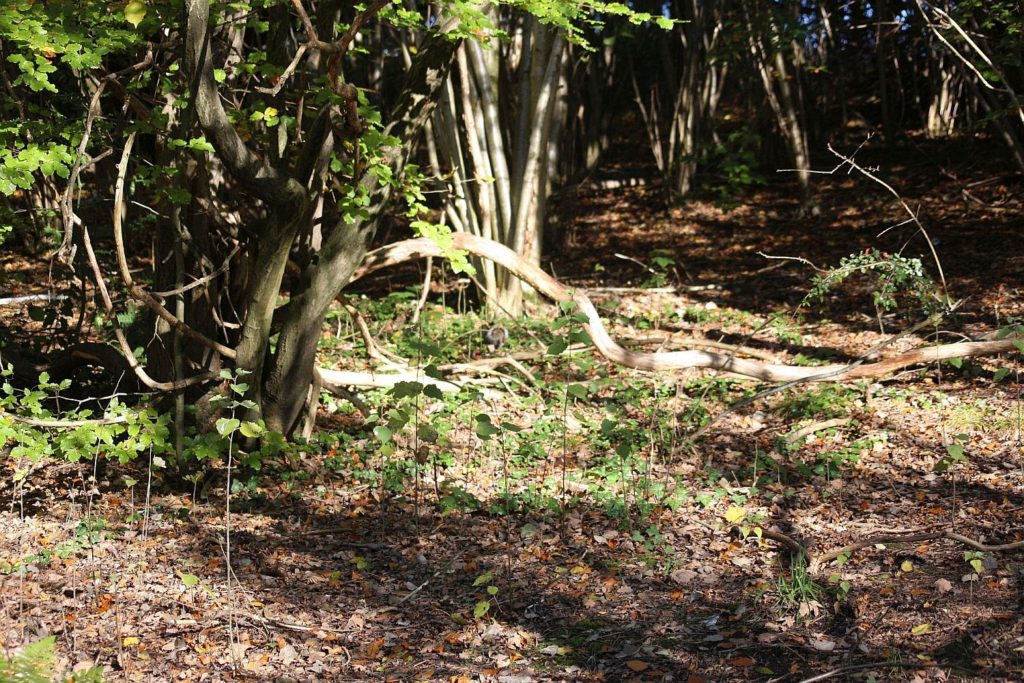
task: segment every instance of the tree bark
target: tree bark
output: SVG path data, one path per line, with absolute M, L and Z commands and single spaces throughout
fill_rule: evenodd
M 291 297 L 274 356 L 263 379 L 262 416 L 271 430 L 283 433 L 291 432 L 308 397 L 309 387 L 313 384 L 317 347 L 327 310 L 363 259 L 393 188 L 390 184 L 378 182 L 377 175 L 366 173 L 360 181 L 370 196 L 369 206 L 376 208 L 366 219 L 351 222 L 339 221 L 326 236 L 317 258 L 317 265 L 309 270 Z M 406 78 L 402 93 L 392 112 L 384 133 L 401 139 L 403 144 L 389 153 L 386 161 L 397 177 L 413 153 L 419 137 L 431 114 L 449 73 L 458 42 L 442 34 L 431 34 L 419 51 Z

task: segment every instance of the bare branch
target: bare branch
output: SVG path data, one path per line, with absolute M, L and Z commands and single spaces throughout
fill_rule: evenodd
M 996 354 L 1014 350 L 1017 339 L 1012 337 L 991 341 L 975 341 L 915 349 L 881 361 L 866 363 L 861 360 L 851 364 L 810 367 L 771 364 L 738 358 L 732 355 L 697 350 L 650 353 L 627 350 L 611 338 L 592 302 L 582 289 L 572 290 L 499 243 L 466 233 L 455 232 L 453 247 L 493 261 L 529 283 L 541 293 L 556 301 L 573 301 L 587 318 L 585 327 L 598 351 L 608 360 L 637 369 L 651 371 L 709 368 L 767 382 L 841 381 L 883 376 L 912 365 L 954 358 Z M 415 258 L 445 255 L 434 241 L 422 238 L 395 243 L 368 253 L 362 266 L 352 277 L 353 281 L 373 271 Z M 883 346 L 893 342 L 887 339 Z
M 235 358 L 235 350 L 208 338 L 193 329 L 175 316 L 133 280 L 128 265 L 124 246 L 122 224 L 124 189 L 127 166 L 136 133 L 131 133 L 127 141 L 118 167 L 113 210 L 113 233 L 117 259 L 122 279 L 130 294 L 145 305 L 179 332 L 190 339 L 228 358 Z

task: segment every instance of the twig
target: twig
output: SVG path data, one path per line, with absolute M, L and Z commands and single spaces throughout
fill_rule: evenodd
M 433 580 L 449 569 L 465 554 L 466 550 L 462 550 L 446 563 L 439 569 L 435 571 L 431 577 L 416 587 L 409 593 L 398 600 L 396 605 L 401 605 L 416 595 Z
M 231 251 L 220 266 L 214 271 L 195 280 L 187 285 L 175 289 L 159 292 L 154 292 L 153 296 L 166 297 L 179 295 L 204 284 L 210 281 L 226 271 L 230 265 L 230 261 L 240 249 L 240 245 L 236 243 Z
M 432 274 L 433 257 L 427 257 L 426 262 L 425 274 L 421 293 L 416 307 L 410 320 L 410 325 L 417 325 L 420 315 L 424 307 L 430 291 L 430 285 Z
M 207 372 L 185 379 L 181 379 L 168 382 L 161 382 L 154 379 L 148 374 L 139 362 L 115 314 L 113 303 L 108 291 L 102 270 L 99 264 L 92 246 L 88 228 L 82 223 L 82 240 L 87 256 L 87 260 L 92 270 L 97 289 L 100 293 L 104 308 L 125 360 L 136 376 L 144 385 L 153 390 L 162 391 L 174 391 L 207 381 L 217 376 L 215 372 Z M 130 143 L 126 148 L 119 169 L 118 182 L 123 193 L 124 174 L 127 164 L 127 158 L 130 147 Z M 115 223 L 119 223 L 119 212 L 115 206 Z M 134 132 L 129 140 L 133 140 Z
M 392 0 L 378 0 L 367 9 L 357 14 L 348 30 L 335 42 L 326 42 L 319 39 L 315 29 L 303 5 L 301 0 L 291 0 L 303 24 L 306 33 L 308 46 L 326 53 L 339 53 L 343 55 L 364 24 L 388 4 Z
M 372 411 L 359 397 L 345 387 L 335 384 L 324 383 L 322 376 L 320 382 L 323 389 L 335 396 L 343 399 L 351 403 L 364 418 L 368 418 Z M 315 371 L 319 374 L 319 368 Z
M 917 214 L 909 206 L 903 198 L 893 187 L 871 172 L 859 165 L 852 156 L 845 156 L 834 149 L 830 143 L 827 147 L 831 153 L 840 159 L 852 169 L 857 170 L 866 177 L 880 185 L 890 193 L 900 204 L 908 215 L 910 221 L 916 225 L 919 231 L 925 239 L 931 253 L 941 281 L 943 295 L 946 299 L 945 304 L 951 307 L 951 302 L 948 292 L 948 288 L 943 269 L 932 239 L 918 218 Z
M 294 57 L 285 70 L 278 79 L 275 85 L 271 88 L 260 87 L 256 89 L 263 93 L 273 96 L 277 95 L 294 72 L 297 66 L 308 47 L 307 44 L 300 44 Z
M 794 261 L 806 264 L 816 271 L 819 272 L 824 272 L 824 269 L 820 268 L 806 258 L 795 256 L 780 256 L 770 255 L 760 251 L 756 253 L 764 259 L 786 261 Z
M 920 669 L 937 667 L 939 664 L 935 662 L 919 661 L 908 662 L 894 661 L 887 661 L 883 662 L 874 662 L 850 665 L 846 666 L 804 679 L 798 683 L 815 683 L 833 678 L 857 671 L 872 669 L 897 668 L 906 669 Z
M 713 340 L 692 338 L 677 339 L 675 335 L 667 337 L 651 337 L 634 339 L 626 338 L 620 340 L 623 346 L 640 346 L 648 344 L 664 344 L 668 342 L 672 344 L 684 347 L 713 348 L 733 353 L 739 355 L 744 355 L 773 363 L 777 359 L 770 354 L 757 350 Z
M 396 365 L 404 367 L 408 365 L 408 361 L 381 348 L 374 339 L 365 320 L 358 309 L 352 304 L 346 302 L 342 305 L 346 311 L 355 323 L 366 348 L 368 356 L 389 365 Z
M 236 354 L 235 350 L 211 339 L 195 330 L 170 312 L 151 295 L 133 280 L 127 261 L 124 245 L 122 223 L 124 188 L 128 162 L 135 137 L 134 131 L 128 138 L 118 168 L 118 174 L 115 186 L 115 194 L 113 210 L 113 234 L 117 259 L 122 279 L 129 293 L 137 300 L 143 303 L 176 330 L 186 337 L 228 358 L 235 358 Z
M 94 121 L 100 110 L 99 106 L 100 98 L 107 85 L 120 77 L 146 68 L 152 64 L 154 53 L 152 44 L 148 44 L 146 54 L 140 62 L 119 71 L 105 75 L 98 81 L 95 91 L 88 107 L 83 132 L 68 179 L 67 187 L 60 202 L 60 206 L 64 228 L 64 238 L 56 253 L 59 259 L 69 262 L 74 258 L 73 234 L 74 216 L 72 205 L 74 189 L 81 169 L 88 164 L 95 163 L 100 157 L 90 157 L 86 152 Z M 106 156 L 110 152 L 106 152 L 101 156 Z

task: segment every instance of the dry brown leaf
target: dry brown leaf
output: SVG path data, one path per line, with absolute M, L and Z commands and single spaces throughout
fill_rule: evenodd
M 633 659 L 626 662 L 626 666 L 631 670 L 635 672 L 640 672 L 648 669 L 650 665 L 646 662 L 642 660 Z

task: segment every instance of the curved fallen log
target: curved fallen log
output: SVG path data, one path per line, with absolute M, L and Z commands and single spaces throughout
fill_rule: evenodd
M 818 381 L 836 381 L 881 377 L 910 366 L 955 358 L 990 355 L 1015 350 L 1017 338 L 1011 337 L 999 340 L 966 342 L 915 349 L 884 360 L 868 363 L 838 364 L 809 367 L 774 364 L 739 358 L 728 354 L 699 350 L 663 352 L 645 352 L 626 349 L 614 340 L 607 331 L 593 303 L 582 289 L 570 289 L 508 248 L 496 242 L 466 233 L 455 232 L 453 247 L 501 265 L 551 300 L 573 302 L 587 318 L 586 329 L 599 353 L 612 362 L 640 370 L 655 371 L 700 368 L 713 369 L 767 382 Z M 430 239 L 420 238 L 395 243 L 370 252 L 352 278 L 352 282 L 374 271 L 413 259 L 445 256 L 444 251 Z

